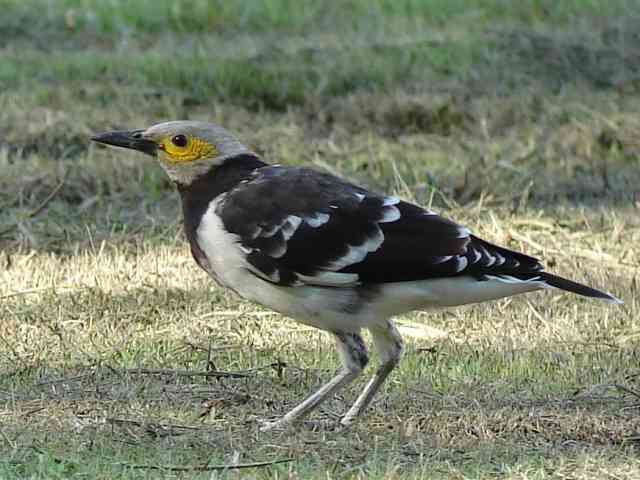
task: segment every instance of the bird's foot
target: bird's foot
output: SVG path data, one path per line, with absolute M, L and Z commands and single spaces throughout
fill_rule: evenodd
M 260 425 L 259 430 L 262 432 L 278 431 L 282 431 L 291 425 L 290 422 L 285 421 L 282 419 L 275 421 L 260 421 Z
M 299 419 L 287 417 L 286 415 L 273 421 L 263 420 L 260 421 L 260 426 L 259 430 L 262 432 L 280 432 L 285 430 L 290 429 L 295 426 L 304 426 L 309 422 L 305 421 L 302 421 Z
M 347 414 L 340 421 L 340 425 L 345 428 L 347 428 L 351 426 L 356 420 L 358 415 L 354 416 Z
M 347 412 L 341 419 L 340 422 L 341 426 L 346 428 L 351 426 L 356 423 L 365 409 L 366 405 L 357 401 Z
M 300 422 L 294 424 L 306 430 L 314 432 L 323 431 L 336 431 L 340 429 L 341 425 L 332 420 L 327 419 L 325 420 L 307 420 Z M 295 425 L 290 421 L 283 418 L 275 421 L 262 421 L 259 430 L 262 432 L 270 432 L 283 431 Z

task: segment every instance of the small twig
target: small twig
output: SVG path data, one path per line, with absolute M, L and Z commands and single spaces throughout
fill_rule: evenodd
M 61 189 L 65 182 L 66 176 L 66 172 L 60 181 L 53 189 L 45 198 L 35 209 L 30 212 L 26 214 L 25 218 L 29 219 L 33 218 L 42 212 L 53 199 Z M 9 233 L 19 226 L 19 222 L 18 222 L 5 229 L 0 232 L 0 237 L 1 237 Z
M 188 471 L 206 471 L 229 470 L 243 469 L 264 467 L 284 463 L 292 462 L 295 459 L 289 458 L 284 459 L 279 459 L 271 461 L 249 463 L 237 464 L 209 465 L 205 464 L 201 465 L 182 466 L 162 465 L 140 464 L 130 464 L 122 462 L 116 463 L 115 465 L 133 469 L 165 470 L 170 471 L 177 471 L 181 472 Z
M 155 423 L 147 423 L 140 421 L 124 419 L 113 418 L 109 418 L 111 417 L 105 419 L 106 422 L 111 424 L 130 425 L 134 425 L 140 427 L 172 429 L 193 430 L 201 430 L 201 427 L 182 425 L 173 424 Z
M 217 370 L 199 371 L 183 370 L 159 368 L 142 368 L 120 369 L 114 371 L 137 375 L 168 375 L 188 377 L 198 376 L 203 377 L 228 378 L 244 378 L 259 371 L 274 368 L 281 368 L 285 365 L 281 362 L 275 362 L 270 364 L 240 371 L 223 371 Z
M 294 461 L 293 458 L 278 459 L 270 461 L 248 463 L 234 464 L 212 465 L 205 464 L 197 465 L 176 466 L 168 465 L 134 464 L 130 464 L 125 462 L 117 462 L 113 464 L 115 465 L 133 469 L 164 470 L 171 471 L 206 471 L 229 470 L 256 468 L 270 466 L 283 463 L 288 463 Z M 54 462 L 59 464 L 68 463 L 77 463 L 76 461 L 53 455 L 36 445 L 32 445 L 30 448 L 43 455 L 49 456 Z
M 23 417 L 27 418 L 46 409 L 46 407 L 38 407 L 27 411 L 22 414 Z
M 135 375 L 168 375 L 184 377 L 192 377 L 197 376 L 204 377 L 227 378 L 244 378 L 250 375 L 248 373 L 213 370 L 209 371 L 196 371 L 182 370 L 158 368 L 157 369 L 147 368 L 134 368 L 130 369 L 120 369 L 119 372 Z
M 248 373 L 253 373 L 258 372 L 263 370 L 274 369 L 278 371 L 282 369 L 287 367 L 287 363 L 279 360 L 266 365 L 265 365 L 244 370 L 242 371 Z
M 66 292 L 80 289 L 78 287 L 74 287 L 56 286 L 54 287 L 50 286 L 45 287 L 40 287 L 31 289 L 27 289 L 10 293 L 2 296 L 0 296 L 0 299 L 5 299 L 13 297 L 31 294 L 36 294 L 48 291 L 50 290 L 55 292 L 66 291 Z M 1 231 L 0 234 L 1 237 Z
M 43 380 L 37 383 L 36 385 L 41 386 L 60 383 L 70 382 L 80 380 L 86 378 L 95 376 L 94 372 L 86 374 L 82 374 L 74 376 L 58 378 Z
M 50 202 L 57 194 L 65 183 L 66 173 L 65 173 L 60 181 L 41 203 L 41 204 L 37 206 L 34 210 L 27 214 L 27 218 L 32 218 L 36 216 L 43 211 Z
M 198 317 L 198 320 L 202 320 L 214 317 L 227 317 L 231 316 L 235 317 L 239 316 L 256 317 L 260 318 L 263 317 L 273 316 L 275 314 L 270 311 L 253 311 L 231 310 L 226 310 L 224 311 L 218 311 L 210 312 Z
M 240 349 L 243 347 L 238 344 L 223 345 L 217 346 L 208 346 L 206 347 L 193 342 L 188 341 L 184 341 L 184 344 L 188 346 L 194 350 L 206 352 L 214 352 L 232 350 Z

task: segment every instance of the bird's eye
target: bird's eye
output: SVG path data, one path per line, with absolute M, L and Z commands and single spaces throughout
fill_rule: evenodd
M 180 147 L 184 147 L 188 144 L 186 135 L 179 134 L 172 137 L 171 141 L 175 146 Z

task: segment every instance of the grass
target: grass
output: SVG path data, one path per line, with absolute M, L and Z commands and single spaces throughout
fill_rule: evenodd
M 638 276 L 640 228 L 638 221 L 638 8 L 633 1 L 417 1 L 335 2 L 320 9 L 317 2 L 274 0 L 251 2 L 52 1 L 43 3 L 0 0 L 0 52 L 0 441 L 0 478 L 387 478 L 638 478 L 638 455 Z M 333 399 L 312 418 L 328 422 L 322 430 L 295 428 L 283 433 L 259 433 L 257 420 L 279 416 L 329 377 L 338 364 L 330 338 L 219 290 L 193 263 L 181 233 L 178 199 L 161 171 L 150 160 L 89 145 L 90 133 L 115 127 L 132 128 L 174 118 L 208 119 L 224 124 L 271 161 L 317 166 L 441 211 L 473 228 L 478 235 L 543 258 L 551 270 L 614 292 L 625 300 L 625 306 L 613 307 L 566 295 L 543 293 L 450 311 L 418 312 L 399 319 L 408 342 L 406 357 L 365 418 L 348 432 L 331 428 L 366 380 Z M 184 472 L 132 467 L 251 463 L 279 459 L 293 461 L 234 472 Z M 235 378 L 180 374 L 213 370 L 242 373 Z

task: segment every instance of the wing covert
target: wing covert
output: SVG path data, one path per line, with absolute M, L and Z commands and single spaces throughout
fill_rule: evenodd
M 527 274 L 542 269 L 536 259 L 491 244 L 472 235 L 468 229 L 424 209 L 393 197 L 374 194 L 331 175 L 304 168 L 272 166 L 259 169 L 253 177 L 226 194 L 216 210 L 227 230 L 237 236 L 250 270 L 263 279 L 281 285 L 293 286 L 307 284 L 323 286 L 343 287 L 361 284 L 408 281 L 468 274 L 481 278 L 485 275 Z

